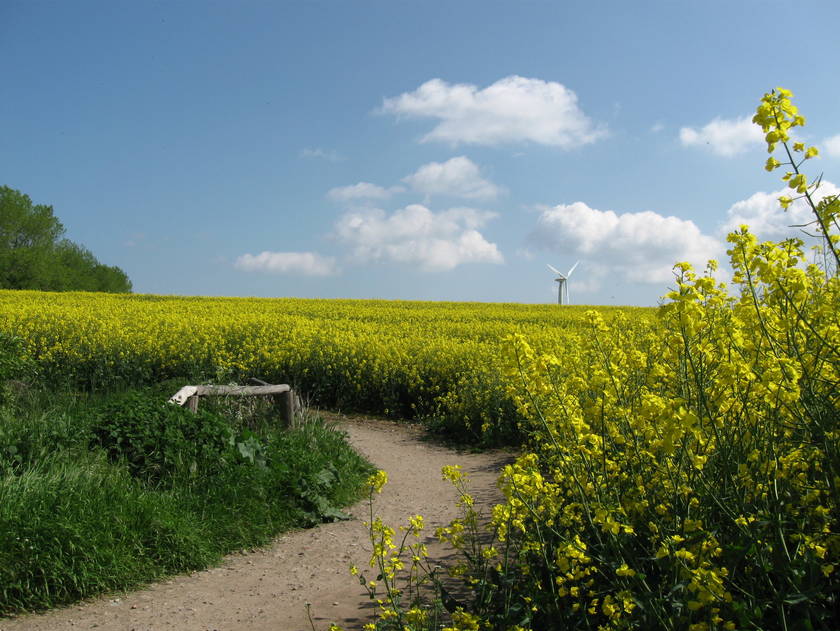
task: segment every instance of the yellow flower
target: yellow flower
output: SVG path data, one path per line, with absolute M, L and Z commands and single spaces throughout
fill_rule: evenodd
M 452 614 L 452 620 L 455 626 L 445 628 L 444 631 L 479 631 L 480 627 L 480 619 L 473 614 L 464 611 L 460 607 L 454 612 Z
M 443 479 L 448 480 L 453 483 L 457 483 L 466 477 L 466 475 L 461 469 L 461 465 L 446 465 L 442 467 L 442 473 Z
M 686 561 L 692 561 L 696 558 L 694 554 L 688 550 L 684 549 L 679 549 L 674 553 L 676 557 L 682 559 Z
M 766 163 L 765 168 L 768 172 L 773 170 L 781 165 L 781 163 L 773 157 L 769 157 Z
M 419 535 L 420 531 L 424 530 L 424 520 L 423 516 L 419 514 L 409 518 L 410 530 L 412 534 Z
M 370 476 L 367 480 L 367 484 L 371 489 L 373 491 L 380 493 L 385 484 L 387 483 L 388 479 L 387 473 L 383 470 L 379 470 Z
M 795 175 L 791 177 L 788 183 L 788 187 L 795 189 L 800 193 L 805 193 L 807 189 L 807 179 L 805 175 L 800 173 Z

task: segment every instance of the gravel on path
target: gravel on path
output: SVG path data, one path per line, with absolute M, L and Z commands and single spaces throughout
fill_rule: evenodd
M 348 630 L 359 629 L 375 616 L 375 607 L 348 567 L 368 568 L 371 548 L 363 522 L 370 518 L 366 499 L 348 510 L 354 519 L 282 534 L 267 548 L 230 555 L 217 567 L 172 578 L 132 592 L 105 596 L 48 612 L 0 620 L 0 631 L 56 631 L 87 629 L 102 631 L 156 631 L 173 630 L 196 631 L 312 631 L 306 608 L 308 602 L 316 631 L 326 631 L 333 621 Z M 448 554 L 434 537 L 434 531 L 458 516 L 455 489 L 441 478 L 441 466 L 459 464 L 470 477 L 470 487 L 479 508 L 488 508 L 502 499 L 495 483 L 501 466 L 512 459 L 510 453 L 494 452 L 473 453 L 458 452 L 426 440 L 424 431 L 419 427 L 374 419 L 326 414 L 322 416 L 344 428 L 355 448 L 389 476 L 389 482 L 376 500 L 375 512 L 394 528 L 407 523 L 408 516 L 422 513 L 431 557 L 440 558 Z

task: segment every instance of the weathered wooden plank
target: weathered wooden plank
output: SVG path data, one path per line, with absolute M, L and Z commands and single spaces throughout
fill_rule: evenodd
M 169 399 L 169 402 L 182 406 L 186 403 L 189 398 L 196 395 L 197 391 L 197 387 L 189 385 L 183 387 L 174 395 Z
M 194 386 L 197 388 L 196 395 L 201 396 L 248 396 L 275 395 L 288 392 L 292 389 L 286 384 L 280 384 L 278 385 L 254 386 L 235 386 L 213 385 L 204 385 Z

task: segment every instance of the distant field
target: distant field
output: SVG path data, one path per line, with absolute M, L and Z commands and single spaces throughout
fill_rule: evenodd
M 20 335 L 45 377 L 60 385 L 95 390 L 141 385 L 179 378 L 232 382 L 255 376 L 271 382 L 292 384 L 311 402 L 327 407 L 430 421 L 440 430 L 476 440 L 483 424 L 505 434 L 514 417 L 514 407 L 504 392 L 498 369 L 506 335 L 523 332 L 536 348 L 572 349 L 585 328 L 584 312 L 592 307 L 543 305 L 385 301 L 178 297 L 20 291 L 0 291 L 0 330 Z M 654 321 L 653 308 L 597 308 L 608 321 L 620 310 L 636 322 Z

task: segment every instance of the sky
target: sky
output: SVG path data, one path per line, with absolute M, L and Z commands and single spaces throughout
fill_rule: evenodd
M 136 292 L 157 294 L 556 303 L 557 285 L 547 263 L 564 272 L 580 261 L 568 283 L 573 305 L 656 305 L 673 284 L 672 266 L 679 261 L 726 260 L 726 232 L 745 222 L 764 240 L 797 234 L 789 225 L 808 219 L 803 208 L 780 211 L 781 172 L 765 172 L 766 146 L 751 118 L 762 95 L 778 85 L 790 89 L 807 122 L 796 138 L 821 150 L 805 167 L 811 177 L 824 173 L 822 193 L 836 192 L 840 177 L 840 1 L 652 1 L 299 1 L 3 0 L 0 4 L 0 126 L 0 182 L 52 207 L 71 239 L 129 275 Z

